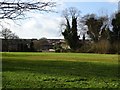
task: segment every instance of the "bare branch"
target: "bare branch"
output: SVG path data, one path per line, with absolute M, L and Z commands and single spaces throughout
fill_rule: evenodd
M 25 2 L 27 1 L 22 2 L 21 0 L 6 1 L 5 0 L 1 2 L 0 0 L 0 19 L 6 19 L 4 18 L 11 19 L 19 19 L 21 15 L 22 16 L 24 17 L 25 13 L 25 12 L 30 11 L 41 11 L 39 12 L 43 11 L 48 12 L 52 12 L 53 11 L 52 8 L 56 6 L 56 3 L 54 2 L 41 2 L 43 1 L 35 2 L 37 1 L 31 2 Z

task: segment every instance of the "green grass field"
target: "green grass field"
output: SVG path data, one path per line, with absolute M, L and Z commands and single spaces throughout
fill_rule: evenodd
M 2 53 L 2 82 L 3 88 L 120 88 L 118 75 L 119 76 L 120 75 L 118 71 L 119 68 L 117 67 L 119 66 L 118 59 L 118 55 L 95 54 L 90 54 L 70 53 L 26 53 L 10 52 L 8 53 Z

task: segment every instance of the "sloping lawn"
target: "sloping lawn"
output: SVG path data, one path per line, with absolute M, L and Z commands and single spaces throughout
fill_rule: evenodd
M 119 70 L 118 65 L 119 65 L 118 60 L 118 55 L 95 54 L 90 54 L 70 53 L 24 53 L 18 52 L 20 53 L 14 52 L 16 53 L 11 52 L 7 53 L 2 53 L 2 82 L 3 88 L 120 88 L 119 81 L 119 75 L 120 75 L 118 71 Z

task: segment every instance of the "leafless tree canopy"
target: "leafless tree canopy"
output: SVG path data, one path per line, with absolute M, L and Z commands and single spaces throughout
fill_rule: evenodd
M 11 19 L 20 19 L 20 16 L 24 16 L 25 14 L 25 12 L 30 11 L 35 11 L 35 10 L 39 11 L 43 11 L 47 12 L 52 11 L 52 7 L 55 7 L 56 5 L 56 3 L 54 2 L 49 1 L 51 2 L 47 1 L 49 2 L 47 2 L 39 0 L 40 1 L 34 0 L 30 1 L 32 0 L 4 0 L 2 1 L 0 0 L 0 19 L 6 19 L 4 18 Z
M 19 37 L 9 29 L 7 28 L 3 28 L 1 32 L 0 30 L 0 36 L 1 36 L 5 39 L 18 39 Z
M 78 18 L 80 16 L 80 12 L 77 8 L 73 7 L 69 7 L 71 8 L 68 8 L 64 10 L 63 10 L 62 14 L 64 14 L 62 16 L 67 19 L 71 18 L 70 17 L 74 18 Z

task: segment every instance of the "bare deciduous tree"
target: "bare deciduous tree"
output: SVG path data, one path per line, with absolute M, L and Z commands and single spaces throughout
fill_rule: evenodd
M 0 19 L 5 19 L 5 18 L 14 20 L 15 19 L 20 19 L 24 17 L 20 17 L 25 15 L 25 12 L 30 11 L 35 11 L 36 10 L 41 12 L 42 11 L 48 12 L 52 11 L 52 7 L 55 7 L 56 5 L 56 3 L 51 1 L 47 1 L 47 2 L 39 0 L 35 1 L 37 0 L 31 0 L 33 1 L 29 0 L 28 1 L 26 0 L 2 0 L 4 1 L 0 1 Z
M 0 36 L 2 36 L 4 38 L 5 42 L 4 41 L 5 45 L 4 43 L 5 51 L 7 51 L 9 50 L 9 43 L 8 39 L 19 39 L 19 37 L 9 29 L 7 28 L 3 28 L 1 32 L 0 30 Z
M 9 29 L 7 28 L 5 28 L 1 31 L 0 32 L 0 36 L 4 37 L 4 39 L 18 39 L 19 38 L 15 33 L 11 33 L 13 32 Z

